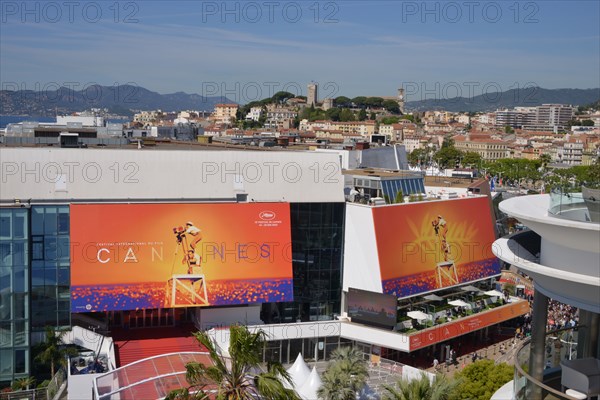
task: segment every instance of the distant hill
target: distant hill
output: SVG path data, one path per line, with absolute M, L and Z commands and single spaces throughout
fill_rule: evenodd
M 217 103 L 235 103 L 223 96 L 207 97 L 196 94 L 189 94 L 182 92 L 167 94 L 160 94 L 138 86 L 127 85 L 113 86 L 106 86 L 94 85 L 80 91 L 62 87 L 57 90 L 51 90 L 36 92 L 29 90 L 14 91 L 4 90 L 0 91 L 0 115 L 9 115 L 53 116 L 57 113 L 68 113 L 85 110 L 91 108 L 107 108 L 111 113 L 123 115 L 133 115 L 132 110 L 151 110 L 160 109 L 164 111 L 192 110 L 205 111 L 212 111 Z
M 475 96 L 471 98 L 459 97 L 447 99 L 430 99 L 418 101 L 407 101 L 405 109 L 409 111 L 444 110 L 454 112 L 464 111 L 467 112 L 494 111 L 501 108 L 512 108 L 518 106 L 522 106 L 531 107 L 549 103 L 570 104 L 574 106 L 585 105 L 596 102 L 600 99 L 600 88 L 592 89 L 545 89 L 537 87 L 528 87 L 530 88 L 513 89 L 503 92 L 496 92 Z
M 106 108 L 113 114 L 132 116 L 134 110 L 151 110 L 160 109 L 164 111 L 194 110 L 203 111 L 212 111 L 217 103 L 236 103 L 223 96 L 209 97 L 181 92 L 162 94 L 137 86 L 128 85 L 112 86 L 92 85 L 83 90 L 78 91 L 63 87 L 58 89 L 37 92 L 29 90 L 14 91 L 0 90 L 0 115 L 53 116 L 57 113 L 64 114 L 94 108 Z M 534 106 L 546 103 L 557 103 L 577 105 L 586 105 L 600 100 L 600 89 L 546 89 L 535 87 L 534 88 L 514 89 L 499 93 L 488 93 L 470 98 L 460 97 L 445 99 L 430 99 L 419 101 L 407 101 L 406 111 L 444 110 L 451 111 L 493 111 L 499 108 L 512 108 L 516 106 Z

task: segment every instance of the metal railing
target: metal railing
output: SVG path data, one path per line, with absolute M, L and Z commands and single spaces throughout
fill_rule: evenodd
M 47 398 L 50 400 L 54 399 L 60 391 L 61 386 L 66 382 L 67 375 L 64 368 L 60 368 L 56 373 L 50 382 L 47 387 Z
M 34 389 L 14 391 L 10 392 L 0 393 L 0 400 L 41 400 L 52 399 L 47 397 L 47 393 L 46 388 L 40 388 L 38 389 Z
M 546 341 L 545 352 L 546 362 L 543 383 L 532 377 L 529 373 L 530 345 L 531 339 L 525 340 L 521 347 L 517 350 L 515 358 L 514 393 L 514 399 L 519 400 L 533 400 L 532 387 L 535 386 L 541 389 L 541 400 L 544 399 L 576 400 L 560 391 L 561 369 L 560 360 L 576 358 L 578 330 L 581 326 L 576 327 L 564 328 L 548 332 L 545 334 Z

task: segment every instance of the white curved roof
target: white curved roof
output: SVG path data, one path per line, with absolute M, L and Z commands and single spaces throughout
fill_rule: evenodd
M 550 195 L 546 194 L 542 195 L 533 195 L 516 197 L 503 201 L 498 205 L 501 211 L 517 219 L 522 223 L 541 236 L 556 243 L 560 243 L 572 249 L 595 252 L 600 252 L 600 224 L 559 218 L 548 213 L 548 208 L 550 204 Z
M 295 388 L 299 388 L 306 382 L 309 377 L 311 372 L 309 368 L 302 357 L 301 353 L 299 353 L 294 363 L 287 371 L 289 373 Z
M 532 277 L 536 290 L 539 290 L 547 296 L 562 302 L 600 314 L 600 304 L 598 300 L 598 295 L 600 288 L 600 276 L 592 276 L 571 271 L 572 265 L 556 266 L 548 266 L 538 263 L 535 257 L 513 239 L 517 234 L 510 237 L 501 238 L 495 241 L 492 250 L 497 257 L 515 266 Z
M 321 379 L 317 372 L 316 367 L 313 367 L 308 379 L 306 381 L 297 391 L 297 392 L 303 399 L 308 400 L 313 400 L 318 399 L 317 392 L 320 387 L 321 387 L 322 383 Z
M 501 202 L 499 207 L 502 212 L 516 218 L 539 236 L 539 255 L 533 255 L 517 242 L 520 233 L 494 241 L 492 251 L 497 257 L 515 266 L 532 277 L 537 290 L 552 298 L 596 313 L 600 312 L 600 303 L 597 298 L 600 291 L 600 223 L 586 222 L 558 217 L 547 212 L 551 201 L 550 195 L 533 195 L 512 198 Z

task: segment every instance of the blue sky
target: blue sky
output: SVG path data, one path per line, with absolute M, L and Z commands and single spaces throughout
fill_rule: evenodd
M 600 88 L 600 1 L 455 1 L 432 2 L 412 1 L 266 1 L 235 2 L 210 1 L 198 2 L 135 1 L 77 2 L 71 7 L 62 2 L 39 2 L 3 1 L 0 37 L 0 72 L 3 89 L 12 88 L 16 84 L 31 90 L 75 81 L 79 88 L 95 82 L 104 85 L 132 83 L 163 94 L 181 91 L 206 95 L 226 95 L 239 103 L 268 96 L 283 88 L 306 95 L 306 84 L 312 80 L 320 84 L 320 96 L 395 95 L 398 86 L 408 87 L 408 101 L 423 98 L 465 96 L 534 85 L 546 88 Z

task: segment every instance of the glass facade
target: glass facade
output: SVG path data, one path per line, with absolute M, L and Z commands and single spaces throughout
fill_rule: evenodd
M 0 382 L 6 382 L 29 375 L 29 300 L 29 227 L 28 208 L 7 208 L 0 210 L 0 361 Z
M 31 301 L 32 305 L 31 326 L 33 331 L 42 331 L 45 326 L 64 327 L 70 327 L 70 256 L 69 241 L 70 227 L 68 206 L 33 206 L 31 212 Z
M 352 341 L 338 336 L 332 336 L 330 337 L 319 337 L 294 339 L 276 340 L 266 342 L 263 351 L 263 362 L 278 362 L 284 364 L 290 364 L 294 362 L 298 354 L 302 354 L 305 361 L 312 362 L 329 360 L 332 352 L 340 346 L 352 345 Z
M 404 179 L 386 180 L 381 180 L 382 190 L 384 195 L 391 199 L 395 199 L 398 192 L 402 192 L 405 196 L 413 194 L 427 193 L 425 191 L 424 182 L 423 178 L 402 178 Z
M 286 323 L 300 321 L 332 320 L 335 314 L 340 314 L 340 306 L 342 279 L 343 233 L 345 203 L 290 203 L 291 219 L 292 255 L 294 290 L 294 302 L 274 303 L 263 304 L 261 317 L 265 323 Z

